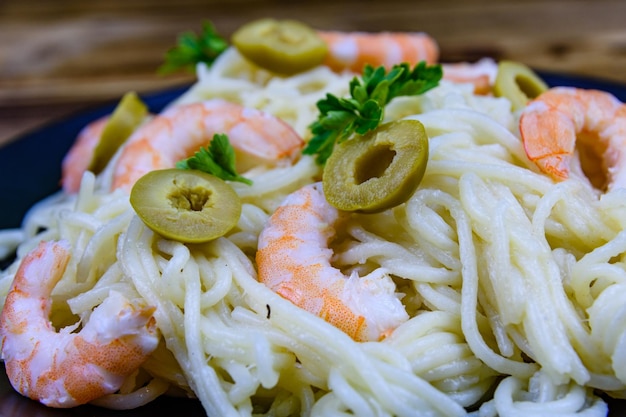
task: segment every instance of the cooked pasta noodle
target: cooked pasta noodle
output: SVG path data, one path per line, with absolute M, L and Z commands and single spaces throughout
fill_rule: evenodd
M 539 172 L 526 156 L 517 132 L 517 117 L 507 99 L 473 95 L 473 86 L 444 82 L 422 96 L 398 99 L 388 105 L 387 119 L 411 118 L 422 122 L 430 139 L 430 157 L 422 183 L 406 203 L 378 214 L 352 214 L 332 244 L 334 264 L 345 273 L 388 274 L 396 284 L 410 318 L 382 341 L 359 343 L 320 318 L 301 309 L 257 281 L 254 258 L 259 235 L 270 215 L 288 194 L 318 179 L 321 171 L 310 156 L 303 156 L 293 165 L 274 168 L 258 167 L 246 173 L 254 185 L 232 184 L 244 203 L 237 227 L 227 235 L 205 244 L 186 244 L 167 240 L 154 233 L 136 216 L 123 191 L 109 192 L 111 168 L 97 176 L 85 173 L 78 195 L 53 195 L 32 208 L 19 230 L 0 232 L 0 256 L 17 249 L 17 260 L 0 275 L 0 290 L 3 301 L 21 258 L 41 240 L 68 239 L 73 249 L 70 265 L 53 291 L 53 319 L 58 326 L 88 320 L 92 310 L 114 290 L 156 307 L 154 316 L 162 336 L 159 347 L 118 393 L 102 397 L 95 404 L 116 409 L 134 408 L 161 395 L 197 396 L 209 416 L 273 415 L 443 416 L 606 415 L 607 404 L 593 393 L 595 388 L 620 398 L 626 397 L 626 273 L 625 190 L 599 194 L 578 169 L 569 180 L 556 184 Z M 321 67 L 292 77 L 275 77 L 247 62 L 231 48 L 210 68 L 198 66 L 198 81 L 170 107 L 218 97 L 270 112 L 288 122 L 304 138 L 317 113 L 315 103 L 327 93 L 346 95 L 350 76 Z

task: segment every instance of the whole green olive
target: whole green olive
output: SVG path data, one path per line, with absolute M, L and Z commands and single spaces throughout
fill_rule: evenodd
M 320 64 L 327 54 L 327 45 L 317 34 L 313 29 L 303 23 L 293 20 L 278 20 L 266 18 L 254 21 L 244 25 L 232 35 L 233 44 L 243 56 L 259 66 L 279 74 L 292 75 L 312 68 Z
M 370 213 L 379 212 L 403 203 L 414 193 L 424 175 L 428 158 L 428 139 L 425 129 L 419 121 L 407 119 L 384 124 L 361 137 L 353 138 L 336 145 L 324 168 L 322 181 L 324 192 L 329 203 L 340 210 Z
M 529 100 L 534 98 L 548 89 L 546 83 L 531 69 L 525 65 L 518 62 L 504 60 L 498 63 L 498 70 L 494 86 L 494 94 L 499 97 L 505 97 L 510 100 L 514 111 L 522 109 L 526 106 Z
M 201 243 L 223 236 L 237 224 L 241 213 L 241 200 L 232 187 L 224 181 L 210 174 L 196 170 L 181 170 L 176 168 L 151 171 L 139 179 L 131 189 L 130 202 L 137 214 L 147 226 L 157 233 L 169 239 L 191 243 Z

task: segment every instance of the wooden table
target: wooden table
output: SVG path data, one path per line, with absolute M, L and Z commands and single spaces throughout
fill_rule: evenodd
M 425 31 L 438 40 L 442 61 L 474 61 L 484 56 L 517 60 L 539 69 L 591 76 L 626 83 L 626 0 L 569 1 L 565 0 L 449 0 L 445 1 L 393 0 L 376 1 L 340 0 L 184 0 L 180 1 L 162 0 L 1 0 L 0 5 L 0 146 L 13 140 L 20 134 L 81 109 L 118 98 L 127 91 L 149 92 L 193 82 L 193 76 L 183 73 L 164 77 L 155 74 L 164 54 L 175 42 L 178 34 L 187 30 L 198 32 L 204 19 L 212 20 L 220 33 L 227 37 L 242 24 L 258 17 L 297 18 L 319 29 Z

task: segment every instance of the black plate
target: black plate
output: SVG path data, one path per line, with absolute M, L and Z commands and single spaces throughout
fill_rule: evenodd
M 117 103 L 111 103 L 75 115 L 51 124 L 23 136 L 0 149 L 0 206 L 3 212 L 0 218 L 0 229 L 18 227 L 27 209 L 36 202 L 59 189 L 60 163 L 81 128 L 90 122 L 112 111 Z M 21 396 L 14 391 L 7 380 L 4 367 L 0 364 L 0 417 L 20 417 L 24 416 L 53 417 L 87 416 L 96 417 L 151 417 L 155 415 L 184 415 L 188 417 L 205 417 L 205 413 L 198 400 L 161 398 L 139 409 L 127 411 L 114 411 L 91 406 L 83 406 L 72 409 L 51 409 Z M 626 102 L 626 86 L 598 79 L 553 73 L 540 72 L 539 75 L 551 86 L 571 86 L 597 89 L 611 92 L 621 101 Z M 158 112 L 168 103 L 185 91 L 187 87 L 180 87 L 142 97 L 152 112 Z M 609 400 L 611 417 L 626 417 L 626 402 Z

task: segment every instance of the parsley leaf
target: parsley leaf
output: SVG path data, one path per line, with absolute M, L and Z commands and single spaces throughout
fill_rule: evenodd
M 184 32 L 179 36 L 177 45 L 168 50 L 165 55 L 165 62 L 159 67 L 158 72 L 163 75 L 175 72 L 179 70 L 184 70 L 190 72 L 194 72 L 196 64 L 200 62 L 204 62 L 211 66 L 214 61 L 228 46 L 228 42 L 217 33 L 213 24 L 209 21 L 204 21 L 202 27 L 202 33 L 198 36 L 192 32 Z
M 233 148 L 229 141 L 228 136 L 224 134 L 215 134 L 207 149 L 202 147 L 191 157 L 176 163 L 176 168 L 183 169 L 194 169 L 206 172 L 227 181 L 236 181 L 251 185 L 252 181 L 239 175 L 236 171 L 235 164 L 235 153 Z
M 375 68 L 369 65 L 365 67 L 361 79 L 354 77 L 349 84 L 350 97 L 339 98 L 327 93 L 325 98 L 317 102 L 317 107 L 320 113 L 317 120 L 309 126 L 313 136 L 303 151 L 304 154 L 316 155 L 316 162 L 322 166 L 331 154 L 335 145 L 351 137 L 354 133 L 362 135 L 376 128 L 383 120 L 385 106 L 393 99 L 400 96 L 409 96 L 421 94 L 437 86 L 443 74 L 441 65 L 428 65 L 424 62 L 420 62 L 413 69 L 406 63 L 395 65 L 387 72 L 384 66 Z

